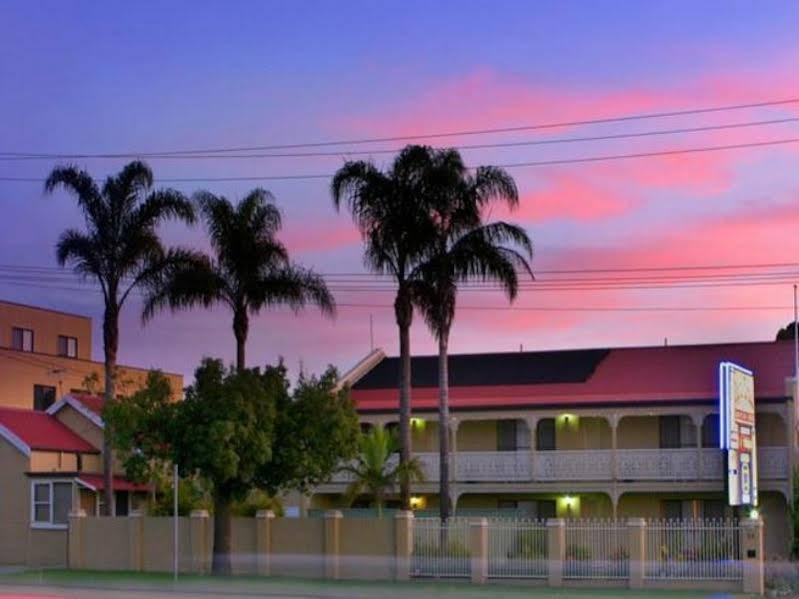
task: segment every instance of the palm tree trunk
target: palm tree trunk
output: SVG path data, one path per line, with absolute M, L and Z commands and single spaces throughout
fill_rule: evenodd
M 225 495 L 216 495 L 214 498 L 214 532 L 213 545 L 212 574 L 227 576 L 232 573 L 231 564 L 232 534 L 231 511 L 231 499 Z
M 119 327 L 118 323 L 119 311 L 117 306 L 109 304 L 105 309 L 103 325 L 104 357 L 104 374 L 105 378 L 104 401 L 106 405 L 115 398 L 115 383 L 119 334 Z M 101 512 L 101 516 L 111 516 L 113 512 L 114 495 L 113 486 L 113 460 L 110 427 L 105 426 L 103 430 L 103 475 L 104 489 L 103 493 L 104 501 Z
M 246 308 L 240 308 L 234 311 L 234 318 L 233 327 L 236 340 L 236 368 L 238 372 L 242 372 L 246 368 L 245 351 L 249 322 Z
M 399 328 L 400 348 L 399 411 L 400 455 L 400 465 L 407 464 L 411 458 L 411 433 L 410 428 L 411 406 L 411 367 L 410 344 L 410 318 L 406 315 L 412 309 L 403 312 L 401 319 L 399 308 L 397 318 Z M 410 480 L 403 479 L 400 484 L 400 502 L 403 510 L 410 510 Z
M 446 329 L 441 332 L 439 339 L 439 430 L 440 488 L 439 492 L 440 506 L 440 516 L 442 523 L 446 522 L 451 514 L 451 499 L 449 469 L 449 445 L 449 416 L 448 341 L 449 331 Z

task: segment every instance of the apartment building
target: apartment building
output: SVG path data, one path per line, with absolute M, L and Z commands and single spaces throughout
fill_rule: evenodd
M 452 499 L 459 513 L 509 512 L 532 517 L 622 517 L 673 518 L 742 516 L 726 504 L 724 455 L 719 446 L 719 363 L 729 360 L 754 371 L 760 500 L 759 510 L 765 521 L 768 554 L 786 554 L 790 528 L 788 514 L 793 496 L 792 477 L 796 455 L 794 360 L 792 342 L 748 343 L 458 355 L 450 356 L 450 408 Z M 433 510 L 438 504 L 437 356 L 412 358 L 413 451 L 423 464 L 427 481 L 414 485 L 413 507 Z M 376 350 L 341 379 L 349 385 L 363 425 L 397 426 L 399 361 Z M 340 507 L 348 479 L 343 472 L 317 490 L 308 502 L 311 508 Z
M 92 360 L 92 322 L 89 317 L 4 301 L 0 301 L 0 406 L 44 411 L 66 394 L 101 394 L 104 387 L 103 362 Z M 149 369 L 129 366 L 119 366 L 117 381 L 118 390 L 122 393 L 133 391 L 144 383 Z M 164 372 L 170 381 L 177 399 L 182 393 L 182 375 Z

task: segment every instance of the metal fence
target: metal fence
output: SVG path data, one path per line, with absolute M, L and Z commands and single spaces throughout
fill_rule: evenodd
M 413 533 L 413 550 L 411 564 L 411 575 L 417 577 L 469 577 L 471 572 L 470 551 L 469 520 L 464 518 L 451 518 L 444 524 L 437 518 L 418 518 L 414 520 Z
M 492 578 L 546 578 L 548 574 L 548 536 L 546 522 L 541 520 L 525 519 L 510 520 L 506 519 L 489 520 L 487 529 L 488 545 L 488 576 Z
M 734 520 L 709 520 L 652 520 L 647 523 L 645 543 L 646 559 L 644 575 L 646 579 L 734 580 L 741 580 L 743 575 L 740 542 L 740 524 Z
M 563 570 L 563 578 L 580 579 L 620 579 L 627 578 L 629 574 L 629 542 L 630 534 L 626 522 L 622 520 L 567 520 L 565 526 L 565 560 Z

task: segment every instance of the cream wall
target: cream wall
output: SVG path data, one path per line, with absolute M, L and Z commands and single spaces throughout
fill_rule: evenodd
M 497 420 L 481 420 L 475 421 L 470 420 L 460 423 L 457 435 L 457 451 L 497 451 Z
M 75 472 L 78 470 L 77 465 L 77 455 L 72 453 L 59 452 L 31 451 L 30 464 L 29 468 L 31 472 L 51 472 L 55 473 L 62 472 Z
M 87 317 L 1 301 L 0 302 L 0 347 L 11 347 L 13 326 L 33 330 L 34 334 L 34 352 L 43 354 L 58 355 L 58 336 L 61 335 L 78 338 L 78 358 L 86 360 L 91 359 L 91 320 Z
M 605 418 L 582 417 L 570 417 L 567 423 L 564 418 L 556 418 L 555 422 L 556 432 L 556 450 L 605 449 L 610 449 L 612 445 L 611 430 Z
M 5 441 L 0 441 L 0 564 L 24 564 L 26 557 L 26 552 L 22 543 L 26 542 L 28 534 L 29 510 L 29 482 L 24 473 L 29 467 L 29 459 Z

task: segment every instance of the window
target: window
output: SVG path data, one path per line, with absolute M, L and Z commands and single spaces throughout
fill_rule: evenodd
M 12 327 L 12 349 L 28 352 L 34 352 L 34 334 L 32 330 L 18 327 Z
M 43 481 L 32 483 L 32 497 L 31 518 L 33 526 L 46 527 L 65 527 L 68 523 L 68 516 L 72 506 L 72 483 L 65 481 Z
M 497 428 L 497 451 L 515 451 L 517 448 L 517 420 L 500 420 L 496 422 Z
M 663 517 L 668 520 L 679 520 L 683 518 L 683 501 L 679 500 L 663 500 L 662 505 Z
M 555 450 L 556 445 L 555 430 L 555 420 L 551 418 L 547 418 L 539 421 L 537 425 L 536 444 L 536 449 L 540 451 Z
M 35 411 L 46 411 L 55 401 L 56 395 L 56 391 L 55 387 L 43 385 L 34 385 L 34 395 L 33 406 Z
M 709 414 L 704 420 L 702 430 L 702 446 L 706 448 L 718 448 L 720 439 L 719 434 L 719 414 Z
M 667 449 L 681 448 L 681 427 L 680 416 L 661 416 L 659 419 L 660 448 Z
M 71 358 L 77 358 L 77 338 L 68 336 L 58 335 L 58 355 Z
M 718 519 L 716 520 L 724 519 L 726 511 L 724 500 L 704 500 L 702 503 L 702 517 L 708 519 Z
M 115 497 L 114 505 L 115 503 L 115 516 L 129 516 L 129 493 L 126 491 L 117 491 L 114 493 Z

